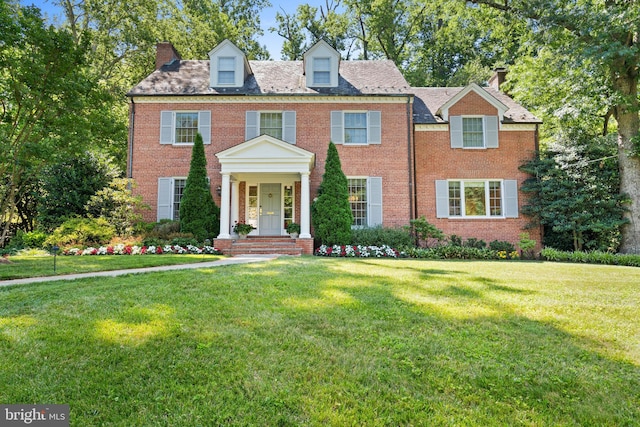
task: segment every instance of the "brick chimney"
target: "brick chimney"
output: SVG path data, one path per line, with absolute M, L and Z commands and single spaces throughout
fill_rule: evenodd
M 164 65 L 170 63 L 174 60 L 180 60 L 181 58 L 180 54 L 176 50 L 173 45 L 169 42 L 161 42 L 156 44 L 156 70 L 160 68 Z
M 498 90 L 501 90 L 501 85 L 505 82 L 508 71 L 505 67 L 494 68 L 494 73 L 492 77 L 488 80 L 488 85 Z

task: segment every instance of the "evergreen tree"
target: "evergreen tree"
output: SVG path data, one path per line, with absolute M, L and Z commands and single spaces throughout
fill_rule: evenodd
M 193 147 L 190 168 L 180 205 L 180 230 L 184 233 L 191 233 L 198 239 L 202 241 L 208 238 L 214 237 L 219 234 L 219 209 L 212 197 L 206 171 L 206 161 L 202 136 L 197 133 Z
M 324 245 L 346 245 L 351 243 L 352 237 L 351 226 L 353 222 L 353 217 L 349 201 L 348 182 L 342 170 L 338 152 L 334 144 L 330 142 L 328 150 L 323 179 L 319 189 L 319 193 L 312 206 L 312 221 L 315 235 Z

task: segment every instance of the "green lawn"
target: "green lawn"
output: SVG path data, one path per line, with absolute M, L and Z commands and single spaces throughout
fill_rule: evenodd
M 167 426 L 257 425 L 262 426 L 312 425 L 539 426 L 640 426 L 640 268 L 525 262 L 473 262 L 286 257 L 266 263 L 18 286 L 0 289 L 0 403 L 69 403 L 72 425 Z
M 30 277 L 37 277 L 112 270 L 160 266 L 212 261 L 223 258 L 217 255 L 164 254 L 162 255 L 139 255 L 129 256 L 125 255 L 57 256 L 55 262 L 56 271 L 54 273 L 54 256 L 10 256 L 11 264 L 0 264 L 0 280 L 5 280 Z

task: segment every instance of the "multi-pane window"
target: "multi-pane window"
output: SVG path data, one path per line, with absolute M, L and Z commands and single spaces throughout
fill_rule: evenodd
M 282 139 L 283 135 L 283 120 L 281 112 L 260 112 L 260 133 L 268 135 L 278 139 Z
M 346 112 L 344 115 L 344 144 L 367 144 L 367 113 L 363 112 L 357 113 L 350 113 Z
M 486 206 L 487 206 L 486 200 L 485 183 L 483 182 L 464 182 L 464 196 L 465 216 L 486 216 L 487 214 Z
M 235 57 L 220 57 L 218 60 L 218 83 L 223 85 L 228 84 L 235 84 Z
M 483 117 L 463 117 L 462 121 L 463 131 L 463 148 L 480 148 L 484 147 L 484 142 Z
M 195 137 L 198 131 L 198 112 L 175 113 L 175 144 L 191 144 L 195 142 Z
M 353 226 L 368 226 L 367 213 L 367 178 L 353 178 L 348 180 L 349 201 L 354 220 Z
M 284 185 L 284 195 L 283 199 L 284 207 L 284 229 L 286 229 L 288 225 L 294 221 L 294 211 L 293 213 L 294 197 L 293 186 L 289 185 Z
M 502 188 L 499 181 L 489 181 L 489 207 L 491 216 L 502 216 Z
M 460 182 L 453 181 L 449 183 L 449 215 L 454 216 L 460 216 L 462 211 L 462 204 L 461 189 Z
M 173 195 L 174 193 L 173 202 L 173 220 L 180 220 L 180 207 L 181 199 L 183 195 L 186 184 L 186 179 L 180 179 L 176 178 L 174 181 L 174 188 Z
M 449 191 L 449 216 L 460 216 L 464 217 L 485 216 L 502 216 L 503 212 L 502 185 L 500 181 L 449 181 L 448 185 Z
M 313 58 L 313 84 L 324 85 L 332 83 L 330 79 L 331 75 L 331 65 L 330 58 Z
M 258 187 L 254 185 L 249 187 L 248 196 L 247 221 L 247 222 L 257 228 L 258 226 Z

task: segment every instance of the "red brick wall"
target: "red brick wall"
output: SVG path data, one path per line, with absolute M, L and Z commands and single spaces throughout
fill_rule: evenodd
M 348 176 L 381 176 L 383 185 L 383 218 L 385 226 L 406 225 L 410 220 L 409 204 L 410 200 L 408 178 L 408 128 L 406 106 L 405 102 L 376 104 L 340 102 L 329 103 L 211 103 L 136 103 L 132 168 L 132 176 L 137 184 L 136 193 L 142 195 L 145 202 L 151 206 L 151 210 L 144 213 L 146 221 L 156 221 L 157 177 L 187 176 L 191 157 L 191 146 L 159 145 L 160 112 L 164 110 L 210 110 L 212 114 L 212 128 L 211 145 L 205 145 L 208 172 L 213 190 L 221 184 L 220 165 L 214 154 L 244 142 L 245 130 L 245 112 L 249 110 L 295 110 L 297 125 L 297 147 L 316 153 L 316 165 L 310 176 L 311 200 L 315 197 L 322 178 L 330 136 L 331 110 L 372 110 L 381 111 L 382 123 L 382 144 L 366 146 L 337 146 L 344 173 Z M 220 207 L 220 199 L 214 191 L 214 199 Z M 296 218 L 300 214 L 297 207 Z
M 449 131 L 419 131 L 415 132 L 416 159 L 417 216 L 425 215 L 426 219 L 448 235 L 455 234 L 464 238 L 478 238 L 489 242 L 495 240 L 505 240 L 514 243 L 518 242 L 520 233 L 527 231 L 539 244 L 541 240 L 540 230 L 523 230 L 530 220 L 520 212 L 519 218 L 473 219 L 448 219 L 436 218 L 436 204 L 435 181 L 450 179 L 474 179 L 517 180 L 520 186 L 528 176 L 517 168 L 534 155 L 536 146 L 536 131 L 517 131 L 499 130 L 499 149 L 451 149 Z M 450 115 L 474 114 L 497 115 L 496 109 L 472 91 L 448 111 Z M 518 197 L 520 210 L 525 203 L 525 195 L 520 191 Z

